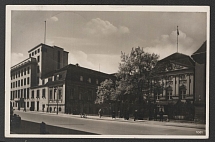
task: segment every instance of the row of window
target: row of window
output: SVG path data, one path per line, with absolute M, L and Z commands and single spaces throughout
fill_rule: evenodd
M 82 76 L 80 76 L 80 81 L 84 81 L 84 77 Z M 88 81 L 90 84 L 92 82 L 91 78 L 88 78 L 87 82 Z M 96 80 L 96 84 L 99 84 L 99 82 L 97 78 Z
M 166 98 L 169 100 L 171 100 L 173 95 L 172 96 L 172 91 L 168 90 L 167 92 L 166 90 Z M 186 90 L 180 90 L 179 94 L 181 97 L 181 99 L 185 99 L 186 95 Z M 161 96 L 159 93 L 156 93 L 154 94 L 156 99 L 159 100 Z
M 62 98 L 62 90 L 59 89 L 57 95 L 52 91 L 54 90 L 50 90 L 49 95 L 49 100 L 61 100 Z
M 37 91 L 32 90 L 31 93 L 31 98 L 34 99 L 34 92 L 36 92 L 36 98 L 39 99 L 40 97 L 40 90 L 35 90 Z M 46 98 L 46 90 L 44 89 L 42 89 L 42 98 Z
M 26 78 L 20 80 L 14 81 L 16 82 L 11 82 L 11 88 L 14 88 L 22 86 L 29 85 L 30 81 L 29 80 L 29 76 L 26 80 Z
M 11 91 L 11 100 L 14 100 L 16 98 L 20 99 L 21 98 L 27 99 L 25 98 L 29 99 L 29 88 L 24 88 L 26 89 L 14 90 L 16 91 Z
M 29 54 L 29 57 L 36 55 L 38 53 L 40 53 L 40 49 L 38 49 L 34 51 Z
M 25 89 L 27 88 L 23 89 L 17 90 L 14 91 L 11 91 L 11 100 L 14 100 L 16 98 L 21 99 L 19 98 L 29 99 L 29 88 Z M 36 98 L 39 99 L 40 97 L 40 90 L 36 90 Z M 46 92 L 44 88 L 42 91 L 42 98 L 46 98 Z M 31 95 L 31 99 L 34 99 L 35 95 L 34 97 L 34 90 L 32 90 Z
M 16 72 L 11 75 L 11 80 L 16 79 L 14 78 L 19 78 L 19 77 L 24 75 L 29 74 L 30 70 L 30 67 L 26 67 L 28 68 L 21 69 L 21 70 Z

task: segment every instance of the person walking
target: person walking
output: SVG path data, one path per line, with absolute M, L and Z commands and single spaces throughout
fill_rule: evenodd
M 138 120 L 137 119 L 137 108 L 134 112 L 134 121 Z
M 159 114 L 160 114 L 160 121 L 164 122 L 163 121 L 163 111 L 162 108 Z
M 98 113 L 100 118 L 101 118 L 102 114 L 102 109 L 99 109 Z

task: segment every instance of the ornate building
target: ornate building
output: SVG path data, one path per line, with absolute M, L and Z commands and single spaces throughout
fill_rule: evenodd
M 179 53 L 175 53 L 159 61 L 154 69 L 150 84 L 151 89 L 150 90 L 150 99 L 152 104 L 154 104 L 154 113 L 158 114 L 158 112 L 162 109 L 169 119 L 193 119 L 194 115 L 194 110 L 193 106 L 195 94 L 194 90 L 194 86 L 195 66 L 194 62 L 189 56 Z

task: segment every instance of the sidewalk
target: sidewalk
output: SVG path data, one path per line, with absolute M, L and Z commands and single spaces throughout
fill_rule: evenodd
M 206 127 L 206 125 L 204 124 L 200 124 L 192 122 L 182 121 L 170 120 L 169 122 L 165 121 L 163 122 L 151 120 L 139 120 L 133 121 L 135 120 L 131 118 L 128 120 L 124 120 L 124 118 L 114 118 L 107 116 L 103 116 L 100 118 L 96 115 L 87 115 L 87 117 L 85 118 L 81 118 L 81 116 L 80 115 L 76 115 L 60 113 L 58 115 L 55 113 L 40 112 L 34 111 L 27 111 L 22 113 L 35 113 L 33 114 L 39 113 L 43 115 L 49 115 L 61 117 L 69 117 L 84 119 L 91 119 L 98 120 L 115 121 L 131 123 L 139 123 L 151 125 L 156 125 L 167 126 L 184 127 L 190 128 L 205 129 Z M 14 113 L 18 112 L 17 109 Z M 21 112 L 23 111 L 19 111 Z

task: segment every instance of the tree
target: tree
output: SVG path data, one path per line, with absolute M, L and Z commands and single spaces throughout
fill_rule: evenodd
M 142 100 L 147 100 L 147 96 L 143 97 L 143 90 L 149 89 L 149 85 L 145 85 L 149 83 L 151 71 L 155 66 L 159 57 L 157 54 L 152 54 L 145 52 L 144 52 L 143 48 L 138 47 L 136 48 L 132 48 L 131 52 L 130 54 L 126 54 L 122 52 L 121 53 L 121 62 L 119 65 L 119 70 L 117 74 L 117 78 L 118 80 L 116 83 L 116 92 L 117 96 L 121 96 L 123 102 L 133 103 L 140 104 L 144 101 Z
M 115 90 L 115 86 L 113 81 L 111 79 L 107 79 L 99 84 L 101 85 L 99 86 L 98 87 L 97 94 L 97 98 L 95 102 L 96 104 L 109 103 L 116 100 Z

